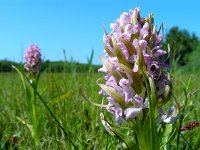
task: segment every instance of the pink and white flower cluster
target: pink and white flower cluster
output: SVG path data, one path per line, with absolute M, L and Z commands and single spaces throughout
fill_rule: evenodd
M 39 67 L 41 63 L 41 56 L 40 49 L 37 45 L 33 44 L 31 45 L 26 49 L 25 56 L 25 63 L 24 67 L 26 71 L 34 73 L 37 73 L 39 71 Z
M 110 24 L 110 28 L 113 29 L 109 35 L 105 30 L 105 34 L 103 38 L 105 50 L 104 49 L 105 58 L 101 58 L 103 63 L 103 67 L 98 70 L 107 74 L 104 76 L 105 86 L 99 86 L 103 89 L 99 92 L 108 98 L 107 110 L 115 116 L 117 124 L 120 124 L 124 119 L 126 120 L 138 118 L 142 118 L 144 109 L 148 109 L 149 105 L 145 80 L 143 79 L 146 77 L 150 77 L 153 79 L 156 89 L 157 94 L 160 101 L 164 101 L 164 94 L 166 87 L 171 84 L 169 79 L 167 78 L 166 71 L 169 66 L 165 61 L 164 55 L 167 53 L 164 49 L 163 51 L 161 43 L 163 38 L 156 30 L 156 28 L 153 23 L 153 14 L 151 14 L 146 18 L 142 18 L 140 15 L 140 8 L 135 8 L 134 10 L 130 10 L 129 13 L 125 12 L 113 23 Z

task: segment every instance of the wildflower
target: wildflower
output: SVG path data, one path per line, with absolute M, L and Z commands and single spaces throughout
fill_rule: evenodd
M 26 71 L 34 73 L 34 74 L 38 72 L 39 71 L 39 67 L 41 63 L 41 56 L 40 49 L 37 45 L 33 44 L 31 45 L 26 49 L 25 58 L 25 63 L 24 67 Z
M 161 114 L 161 121 L 165 122 L 166 123 L 174 123 L 178 118 L 176 108 L 173 106 L 171 106 L 167 112 L 168 113 L 164 114 L 162 108 L 159 109 L 159 113 Z
M 105 58 L 101 58 L 103 63 L 103 67 L 98 70 L 107 74 L 103 77 L 105 83 L 99 85 L 101 88 L 100 94 L 102 94 L 106 96 L 108 100 L 107 110 L 114 115 L 118 125 L 124 120 L 128 120 L 137 118 L 142 119 L 144 109 L 149 109 L 149 99 L 147 93 L 147 84 L 145 81 L 145 79 L 151 78 L 156 89 L 156 94 L 158 97 L 157 103 L 159 103 L 159 106 L 162 110 L 162 106 L 170 99 L 171 95 L 171 82 L 167 75 L 167 69 L 169 65 L 166 63 L 163 57 L 167 52 L 163 50 L 161 45 L 163 36 L 158 33 L 153 23 L 153 15 L 151 14 L 145 19 L 140 16 L 140 8 L 135 8 L 134 10 L 130 10 L 129 13 L 125 12 L 120 15 L 120 18 L 116 19 L 115 22 L 110 24 L 110 28 L 113 29 L 109 35 L 106 31 L 103 39 L 104 43 L 105 51 L 104 49 Z M 170 123 L 176 119 L 176 115 L 174 107 L 171 107 L 166 115 L 163 114 L 163 118 L 162 118 L 164 122 Z

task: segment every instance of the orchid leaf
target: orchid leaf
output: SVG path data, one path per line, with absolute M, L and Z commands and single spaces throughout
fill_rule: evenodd
M 104 47 L 106 51 L 110 57 L 115 57 L 115 56 L 110 50 L 106 44 L 107 43 L 104 43 Z
M 152 27 L 151 25 L 155 24 L 154 23 L 154 14 L 152 13 L 150 13 L 148 17 L 146 19 L 147 23 L 148 21 L 149 27 L 149 33 L 151 33 Z
M 109 55 L 111 57 L 115 57 L 115 54 L 112 52 L 110 50 L 107 45 L 105 41 L 104 42 L 104 47 L 106 51 Z M 108 34 L 104 26 L 103 25 L 105 36 L 107 36 L 109 44 L 113 49 L 113 44 L 111 39 Z
M 138 15 L 140 14 L 137 14 L 134 12 L 131 18 L 131 24 L 133 25 L 137 25 L 138 23 Z
M 161 146 L 164 147 L 166 145 L 172 129 L 172 124 L 165 124 L 165 129 L 162 136 L 162 143 L 165 143 Z
M 105 35 L 108 35 L 108 31 L 107 33 L 105 26 L 103 24 L 103 27 Z
M 165 124 L 166 127 L 165 128 L 164 133 L 162 137 L 162 145 L 160 146 L 161 150 L 163 148 L 174 139 L 177 133 L 177 130 L 176 125 L 169 124 Z
M 136 50 L 134 46 L 133 46 L 131 42 L 123 38 L 121 38 L 122 43 L 123 42 L 126 47 L 128 51 L 131 56 L 136 54 Z
M 111 125 L 109 124 L 105 118 L 104 114 L 101 112 L 100 114 L 100 118 L 103 125 L 106 130 L 110 135 L 115 136 L 115 134 L 112 129 Z
M 109 41 L 110 46 L 113 47 L 113 45 L 112 41 L 107 32 L 105 28 L 105 26 L 103 26 L 105 35 L 106 35 Z
M 130 68 L 131 68 L 131 66 L 129 62 L 127 61 L 126 60 L 123 55 L 115 39 L 113 39 L 114 48 L 116 52 L 116 55 L 120 63 L 121 63 Z
M 135 40 L 133 39 L 137 39 L 140 35 L 140 33 L 138 32 L 134 34 L 131 34 L 130 39 L 130 43 L 131 43 Z
M 158 128 L 158 138 L 161 139 L 162 139 L 166 128 L 166 124 L 164 123 L 162 124 L 160 124 Z M 161 141 L 163 144 L 162 140 Z
M 158 105 L 157 107 L 158 103 L 157 105 L 158 101 L 158 97 L 156 89 L 154 82 L 154 81 L 151 77 L 147 78 L 149 79 L 150 93 L 147 94 L 151 94 L 147 96 L 151 99 L 149 99 L 150 109 L 150 125 L 152 129 L 152 137 L 155 139 L 151 141 L 154 142 L 152 149 L 154 149 L 158 147 L 159 147 L 159 140 L 157 130 L 156 124 L 155 122 L 157 121 L 155 121 L 157 118 L 158 112 L 157 114 L 158 110 Z
M 114 133 L 116 134 L 118 138 L 119 138 L 125 143 L 128 148 L 128 149 L 133 150 L 140 150 L 140 149 L 137 144 L 132 141 L 131 138 L 125 135 L 121 132 L 115 128 L 113 128 Z
M 156 26 L 153 27 L 153 32 L 150 39 L 149 44 L 150 49 L 154 49 L 152 48 L 155 47 L 156 41 L 156 34 L 157 34 L 156 30 Z
M 133 72 L 131 69 L 122 64 L 118 63 L 116 63 L 119 67 L 129 74 L 133 80 L 133 86 L 132 84 L 134 91 L 135 89 L 136 93 L 140 94 L 140 92 L 141 94 L 143 90 L 141 81 L 138 74 Z
M 144 139 L 147 145 L 151 145 L 149 146 L 152 147 L 151 139 L 150 141 L 149 139 L 151 131 L 150 133 L 151 129 L 152 130 L 150 126 L 150 117 L 148 114 L 145 119 L 144 117 L 144 123 L 142 124 L 143 128 L 141 132 L 143 132 Z
M 139 68 L 142 69 L 143 72 L 146 72 L 146 67 L 144 57 L 142 53 L 142 51 L 143 50 L 139 49 L 138 54 L 139 57 L 138 62 Z M 141 72 L 141 71 L 140 70 L 140 72 Z
M 116 91 L 115 90 L 114 88 L 106 86 L 107 85 L 102 84 L 98 84 L 101 88 L 103 90 L 113 98 L 114 98 L 114 99 L 118 104 L 119 102 L 119 105 L 123 108 L 125 108 L 125 101 L 123 96 L 121 95 Z
M 120 79 L 120 75 L 113 69 L 113 65 L 104 58 L 102 57 L 100 57 L 101 60 L 105 66 L 109 71 L 110 72 L 111 72 L 114 77 L 119 81 Z
M 158 106 L 157 107 L 158 103 L 158 97 L 155 85 L 154 81 L 150 76 L 149 78 L 149 82 L 151 94 L 150 96 L 151 98 L 151 102 L 153 103 L 152 108 L 153 106 L 152 110 L 154 111 L 153 114 L 154 112 L 154 117 L 157 118 Z
M 84 95 L 82 89 L 80 89 L 80 93 L 86 101 L 87 101 L 93 105 L 98 107 L 105 108 L 107 107 L 107 105 L 99 104 L 92 101 L 87 97 Z
M 120 139 L 120 140 L 126 144 L 127 148 L 131 150 L 134 149 L 140 150 L 136 143 L 135 144 L 133 140 L 131 140 L 131 138 L 126 135 L 123 135 L 125 134 L 121 132 L 119 128 L 116 127 L 107 122 L 103 113 L 100 113 L 100 115 L 101 121 L 106 130 L 110 135 L 115 136 Z

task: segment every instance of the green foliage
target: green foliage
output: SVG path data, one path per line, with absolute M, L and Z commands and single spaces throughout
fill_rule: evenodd
M 187 56 L 188 64 L 189 65 L 184 66 L 184 70 L 187 70 L 188 72 L 195 73 L 197 69 L 198 70 L 199 70 L 200 62 L 200 58 L 199 60 L 200 54 L 200 42 L 199 42 L 197 47 L 191 54 Z
M 93 70 L 95 72 L 99 71 L 97 70 L 102 66 L 98 65 L 93 65 L 92 62 L 93 57 L 93 53 L 92 51 L 88 64 L 84 64 L 71 60 L 70 62 L 64 61 L 56 61 L 52 62 L 48 60 L 42 62 L 41 64 L 40 71 L 43 72 L 60 72 L 71 73 L 75 72 L 80 73 L 88 72 L 88 70 Z M 0 72 L 11 72 L 12 70 L 12 65 L 13 65 L 19 68 L 19 67 L 23 68 L 23 64 L 21 63 L 17 63 L 12 61 L 4 60 L 0 60 Z
M 199 70 L 192 74 L 190 73 L 192 72 L 188 72 L 186 68 L 181 68 L 180 70 L 175 73 L 174 74 L 174 83 L 176 87 L 176 89 L 174 89 L 174 96 L 173 96 L 176 100 L 177 104 L 179 107 L 179 111 L 181 112 L 179 118 L 179 129 L 183 127 L 190 122 L 195 122 L 195 121 L 199 122 L 200 118 L 198 114 L 200 113 L 200 102 L 199 81 Z M 199 138 L 195 135 L 199 135 L 198 130 L 199 130 L 199 126 L 196 127 L 182 132 L 178 131 L 176 144 L 178 149 L 198 149 L 194 147 L 198 147 L 198 142 Z
M 12 70 L 12 65 L 18 66 L 21 65 L 14 62 L 7 60 L 0 60 L 0 72 L 11 72 Z
M 81 87 L 83 93 L 92 99 L 91 102 L 101 103 L 101 96 L 98 95 L 99 87 L 95 84 L 96 80 L 102 76 L 101 74 L 97 74 L 91 73 L 89 77 L 87 73 L 67 74 L 64 77 L 62 73 L 49 73 L 43 72 L 38 82 L 38 86 L 37 90 L 57 118 L 67 133 L 71 133 L 66 140 L 63 133 L 37 96 L 37 108 L 36 112 L 40 114 L 40 117 L 38 130 L 39 141 L 41 145 L 41 149 L 74 149 L 70 141 L 70 138 L 79 149 L 116 149 L 116 147 L 123 149 L 125 147 L 119 147 L 123 144 L 113 137 L 108 134 L 104 128 L 100 120 L 100 109 L 85 100 L 84 99 L 79 92 L 79 87 Z M 17 73 L 0 73 L 0 144 L 2 148 L 12 149 L 16 148 L 21 149 L 34 149 L 34 147 L 30 133 L 30 129 L 24 124 L 29 122 L 27 117 L 29 112 L 26 102 L 24 88 L 20 78 Z M 185 116 L 183 120 L 182 126 L 192 121 L 200 121 L 200 94 L 198 91 L 200 80 L 198 75 L 200 72 L 191 73 L 184 70 L 181 70 L 174 73 L 174 83 L 176 88 L 172 90 L 176 98 L 178 104 L 181 108 L 184 102 L 185 96 L 183 92 L 183 87 L 187 90 L 189 97 L 187 102 L 189 107 L 186 107 Z M 192 148 L 198 147 L 199 137 L 199 126 L 192 130 L 181 132 L 180 138 L 179 149 L 183 148 L 186 143 L 191 143 Z M 176 140 L 172 140 L 174 136 L 177 137 L 177 132 L 173 131 L 170 126 L 166 126 L 165 129 L 159 133 L 166 135 L 162 140 L 163 142 L 163 149 L 166 147 L 173 149 L 176 145 Z M 122 137 L 125 132 L 123 131 L 127 131 L 128 124 L 123 125 L 124 130 L 117 132 L 117 127 L 111 126 L 118 136 Z M 114 119 L 105 111 L 104 114 L 108 123 L 115 124 Z M 148 138 L 149 132 L 146 132 L 144 137 Z M 145 121 L 143 124 L 143 128 L 147 128 Z M 166 141 L 170 141 L 170 144 L 164 145 Z M 190 84 L 187 84 L 188 79 Z M 189 79 L 191 75 L 191 82 Z M 134 136 L 131 132 L 132 136 L 134 139 Z
M 80 149 L 105 149 L 103 148 L 111 149 L 115 148 L 119 141 L 114 139 L 106 133 L 100 121 L 99 110 L 95 107 L 91 106 L 91 104 L 85 101 L 79 92 L 79 87 L 81 87 L 84 93 L 96 102 L 102 101 L 98 95 L 99 88 L 95 84 L 96 80 L 100 76 L 92 73 L 88 77 L 88 73 L 83 73 L 71 74 L 67 73 L 65 78 L 62 73 L 42 73 L 38 82 L 38 86 L 37 90 L 47 105 L 49 102 L 49 107 L 67 133 L 70 133 L 65 140 L 64 134 L 59 128 L 51 114 L 46 110 L 42 102 L 40 101 L 38 95 L 36 98 L 36 107 L 37 105 L 36 113 L 40 115 L 39 119 L 38 134 L 41 149 L 74 149 L 70 141 L 70 140 Z M 20 77 L 15 73 L 0 73 L 0 142 L 2 147 L 9 149 L 15 148 L 24 149 L 34 149 L 34 145 L 31 137 L 30 130 L 27 126 L 30 123 L 28 117 L 29 111 Z M 15 142 L 11 141 L 15 137 Z
M 197 47 L 198 42 L 198 38 L 193 32 L 191 36 L 187 30 L 181 30 L 177 27 L 172 27 L 166 35 L 166 38 L 164 42 L 164 48 L 167 49 L 168 49 L 168 46 L 166 45 L 170 44 L 170 49 L 173 56 L 174 54 L 175 59 L 178 59 L 178 64 L 180 65 L 184 65 L 188 63 L 188 59 L 187 59 L 189 54 L 194 51 Z

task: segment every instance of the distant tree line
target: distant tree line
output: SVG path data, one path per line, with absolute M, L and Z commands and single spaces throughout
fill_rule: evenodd
M 170 46 L 170 52 L 172 55 L 171 59 L 172 57 L 179 65 L 183 66 L 187 64 L 188 64 L 189 58 L 189 54 L 190 56 L 192 52 L 196 51 L 199 44 L 200 43 L 198 38 L 195 34 L 195 33 L 190 34 L 187 30 L 182 30 L 177 27 L 172 27 L 168 32 L 165 37 L 165 39 L 163 42 L 163 46 L 166 51 L 168 48 L 168 43 Z
M 82 73 L 83 72 L 88 72 L 90 70 L 97 72 L 100 67 L 101 67 L 100 65 L 96 65 L 84 64 L 77 62 L 72 62 L 56 61 L 52 62 L 48 60 L 41 62 L 40 72 L 61 72 L 65 71 L 67 73 L 78 72 Z M 17 67 L 22 69 L 23 67 L 23 63 L 17 63 L 12 61 L 6 60 L 0 60 L 0 72 L 10 72 L 14 69 L 12 69 L 12 65 L 17 66 Z
M 170 46 L 170 52 L 172 56 L 171 58 L 178 64 L 182 66 L 186 65 L 191 60 L 191 58 L 194 63 L 195 59 L 194 61 L 193 59 L 198 57 L 193 56 L 195 54 L 199 54 L 200 47 L 199 49 L 198 47 L 200 46 L 200 42 L 198 38 L 195 34 L 195 33 L 190 34 L 187 30 L 182 30 L 177 27 L 172 27 L 167 33 L 163 41 L 163 46 L 166 51 L 168 48 L 168 43 Z M 67 61 L 58 61 L 52 62 L 48 60 L 42 62 L 40 70 L 42 71 L 51 72 L 63 72 L 63 71 L 71 73 L 74 72 L 85 72 L 93 70 L 93 71 L 97 71 L 101 66 L 97 65 L 92 65 L 94 50 L 92 50 L 92 52 L 87 64 L 82 64 L 78 62 L 74 61 L 69 62 Z M 8 72 L 12 71 L 12 65 L 18 66 L 19 67 L 23 67 L 23 63 L 18 63 L 7 60 L 0 60 L 0 72 Z M 189 56 L 192 54 L 193 53 L 192 58 Z
M 12 65 L 19 66 L 19 64 L 18 63 L 7 60 L 0 60 L 0 72 L 11 72 L 12 70 Z

